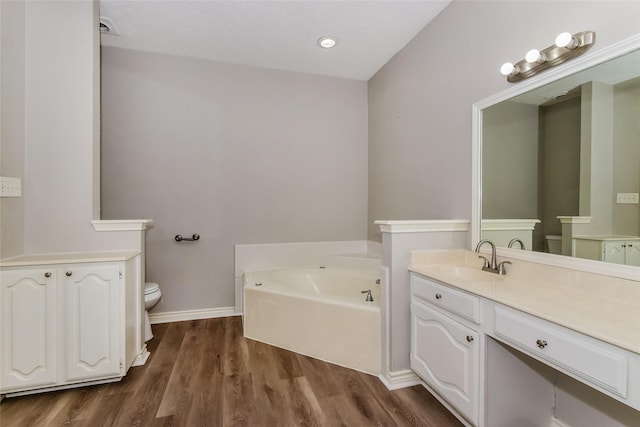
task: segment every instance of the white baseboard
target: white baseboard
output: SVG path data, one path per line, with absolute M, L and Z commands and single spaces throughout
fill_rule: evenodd
M 551 418 L 550 427 L 571 427 L 570 425 L 563 422 L 557 418 L 553 416 Z
M 145 344 L 140 352 L 133 361 L 131 365 L 131 367 L 141 366 L 145 365 L 145 364 L 148 359 L 150 355 L 150 353 L 147 348 L 146 344 Z
M 396 371 L 391 371 L 385 374 L 382 374 L 378 377 L 389 390 L 394 390 L 414 386 L 422 383 L 421 379 L 411 370 L 407 369 L 408 370 Z
M 236 312 L 234 307 L 222 307 L 218 308 L 202 309 L 178 311 L 155 313 L 149 313 L 150 324 L 156 324 L 174 322 L 205 319 L 213 318 L 228 317 L 238 315 Z

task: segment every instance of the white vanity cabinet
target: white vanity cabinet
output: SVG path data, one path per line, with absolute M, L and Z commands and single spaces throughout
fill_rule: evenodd
M 5 390 L 52 385 L 57 381 L 56 353 L 58 344 L 56 319 L 58 310 L 56 272 L 56 268 L 41 267 L 4 271 L 0 272 L 0 307 L 1 313 L 0 322 L 0 393 Z
M 0 331 L 0 395 L 52 388 L 62 388 L 87 382 L 104 382 L 122 379 L 141 349 L 136 343 L 141 326 L 140 318 L 141 286 L 136 279 L 140 266 L 139 256 L 133 256 L 115 261 L 64 263 L 35 266 L 3 266 L 0 272 L 0 307 L 2 311 Z
M 479 302 L 478 298 L 432 281 L 412 273 L 411 280 L 412 291 L 411 304 L 411 350 L 410 357 L 411 369 L 415 372 L 442 398 L 453 407 L 466 419 L 474 425 L 478 425 L 479 413 L 480 337 L 479 332 L 462 323 L 467 319 L 479 322 Z
M 581 258 L 591 259 L 620 264 L 636 266 L 640 266 L 640 238 L 624 236 L 583 236 L 581 237 L 574 237 L 574 253 L 576 257 Z
M 632 406 L 638 406 L 637 398 L 629 402 L 629 389 L 630 369 L 637 368 L 632 363 L 630 354 L 622 349 L 519 311 L 495 303 L 493 311 L 493 328 L 487 332 L 497 339 L 561 371 L 598 390 Z
M 124 332 L 120 315 L 124 306 L 120 302 L 124 284 L 122 266 L 118 263 L 106 263 L 102 265 L 75 265 L 65 266 L 62 279 L 63 289 L 62 299 L 64 322 L 63 330 L 66 334 L 65 347 L 65 380 L 74 381 L 121 375 L 124 362 L 121 352 L 121 336 Z
M 475 252 L 458 250 L 440 251 L 417 251 L 412 254 L 411 277 L 411 332 L 410 367 L 424 382 L 426 387 L 466 425 L 481 427 L 509 427 L 518 425 L 571 426 L 637 426 L 640 419 L 640 351 L 638 305 L 640 295 L 637 280 L 626 280 L 556 267 L 544 267 L 521 260 L 514 261 L 506 276 L 482 271 Z

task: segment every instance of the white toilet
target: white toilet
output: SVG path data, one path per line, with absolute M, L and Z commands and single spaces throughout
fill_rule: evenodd
M 153 282 L 145 282 L 144 296 L 145 312 L 145 342 L 146 342 L 153 338 L 153 335 L 150 323 L 148 312 L 151 309 L 158 303 L 161 298 L 161 292 L 158 284 Z
M 548 253 L 561 255 L 562 253 L 562 236 L 556 235 L 548 235 L 544 238 L 546 238 Z

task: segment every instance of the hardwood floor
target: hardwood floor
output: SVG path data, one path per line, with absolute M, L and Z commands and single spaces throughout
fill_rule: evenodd
M 422 426 L 438 427 L 461 426 L 459 422 L 420 385 L 390 392 L 376 377 L 333 365 L 244 338 L 240 317 L 223 318 L 153 325 L 155 338 L 147 344 L 152 354 L 145 366 L 132 368 L 121 382 L 6 399 L 0 403 L 0 423 L 1 427 L 48 426 L 276 426 Z

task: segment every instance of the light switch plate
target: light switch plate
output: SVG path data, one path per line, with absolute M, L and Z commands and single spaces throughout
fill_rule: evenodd
M 0 177 L 0 197 L 21 197 L 21 179 L 12 177 Z
M 640 194 L 638 193 L 617 193 L 617 200 L 616 200 L 618 204 L 638 204 L 640 201 Z

